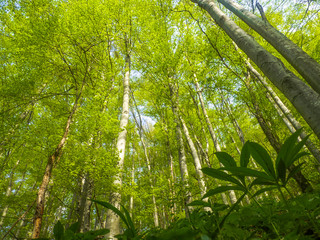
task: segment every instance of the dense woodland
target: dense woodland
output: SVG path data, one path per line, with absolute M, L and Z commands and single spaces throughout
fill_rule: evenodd
M 320 64 L 320 2 L 315 0 L 65 0 L 1 0 L 0 8 L 0 239 L 117 239 L 320 239 Z

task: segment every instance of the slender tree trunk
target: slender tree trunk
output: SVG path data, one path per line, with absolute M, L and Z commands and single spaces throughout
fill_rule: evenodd
M 152 176 L 151 166 L 148 154 L 148 152 L 143 136 L 143 129 L 141 115 L 139 110 L 136 104 L 133 94 L 132 93 L 132 98 L 134 102 L 139 119 L 139 124 L 138 122 L 133 111 L 132 110 L 133 116 L 135 121 L 138 126 L 138 130 L 141 143 L 143 147 L 148 170 L 150 185 L 152 193 L 153 212 L 154 222 L 155 227 L 158 227 L 159 225 L 158 213 L 157 208 L 155 195 L 153 191 L 154 191 L 153 181 Z
M 42 217 L 44 212 L 45 204 L 45 195 L 50 181 L 53 168 L 58 163 L 60 159 L 62 154 L 62 150 L 66 143 L 73 117 L 78 107 L 78 102 L 81 95 L 82 90 L 84 82 L 83 83 L 80 92 L 76 98 L 76 99 L 71 112 L 68 117 L 64 133 L 60 141 L 53 154 L 49 157 L 40 187 L 38 193 L 36 203 L 36 210 L 34 215 L 33 226 L 32 238 L 39 238 L 40 234 L 42 221 Z
M 220 152 L 221 150 L 218 140 L 214 131 L 211 123 L 209 118 L 205 107 L 204 102 L 200 88 L 197 80 L 195 75 L 195 80 L 194 80 L 196 88 L 197 93 L 199 98 L 203 114 L 205 118 L 207 125 L 208 128 L 215 148 L 217 152 Z M 237 199 L 234 191 L 232 190 L 230 191 L 229 192 L 229 196 L 232 204 L 236 203 Z M 227 205 L 228 203 L 224 193 L 220 195 L 221 196 L 224 203 L 225 204 Z M 220 166 L 222 166 L 222 165 L 219 161 Z
M 187 203 L 188 204 L 192 202 L 192 197 L 191 193 L 189 189 L 189 181 L 188 179 L 189 177 L 187 165 L 183 139 L 182 135 L 181 126 L 179 119 L 178 111 L 178 92 L 177 88 L 174 84 L 170 84 L 169 86 L 170 90 L 172 105 L 172 109 L 176 126 L 176 135 L 178 144 L 179 154 L 179 162 L 180 168 L 181 178 L 183 185 L 184 194 L 183 199 L 184 197 L 184 203 L 185 211 L 187 218 L 189 215 L 189 210 L 193 210 L 192 209 L 191 207 L 187 207 Z
M 313 130 L 320 140 L 320 95 L 312 89 L 286 68 L 281 61 L 266 50 L 260 45 L 249 35 L 232 21 L 229 17 L 222 12 L 212 0 L 190 0 L 198 5 L 202 8 L 206 10 L 216 22 L 248 56 L 264 73 L 273 83 L 291 102 Z
M 201 194 L 202 197 L 206 192 L 207 191 L 205 183 L 203 174 L 201 170 L 201 163 L 195 146 L 190 136 L 189 131 L 184 120 L 181 116 L 179 116 L 182 126 L 184 134 L 186 138 L 191 151 L 191 153 L 193 157 L 196 173 L 198 177 L 198 182 Z M 206 200 L 207 202 L 207 199 Z
M 310 85 L 314 90 L 320 94 L 320 64 L 318 63 L 299 47 L 283 34 L 275 28 L 267 21 L 263 20 L 233 1 L 229 0 L 217 0 L 221 3 L 227 8 L 235 14 L 252 28 L 271 44 L 301 75 Z
M 122 173 L 124 162 L 126 146 L 127 127 L 129 119 L 129 106 L 130 84 L 129 86 L 130 80 L 130 56 L 128 53 L 125 58 L 125 75 L 123 79 L 123 102 L 121 118 L 120 123 L 120 130 L 117 142 L 117 149 L 119 154 L 119 158 L 118 165 L 119 171 L 115 178 L 113 183 L 117 188 L 116 192 L 111 193 L 110 201 L 112 205 L 118 209 L 120 209 L 121 196 L 120 189 L 122 185 Z M 108 209 L 107 214 L 107 227 L 111 230 L 107 236 L 108 237 L 114 240 L 114 236 L 120 233 L 120 220 L 119 216 L 112 211 Z

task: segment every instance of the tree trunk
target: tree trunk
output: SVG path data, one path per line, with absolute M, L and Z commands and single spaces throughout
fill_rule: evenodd
M 73 117 L 78 107 L 78 102 L 83 88 L 84 82 L 83 83 L 80 92 L 76 98 L 76 99 L 71 112 L 68 117 L 64 133 L 58 145 L 53 154 L 49 157 L 40 187 L 38 193 L 36 203 L 36 210 L 34 215 L 33 226 L 32 238 L 39 238 L 40 234 L 42 221 L 42 217 L 44 212 L 45 202 L 45 196 L 50 180 L 53 169 L 60 159 L 62 154 L 62 150 L 66 143 Z
M 124 162 L 126 146 L 127 127 L 129 119 L 129 111 L 130 77 L 130 56 L 128 53 L 125 58 L 125 75 L 123 79 L 123 101 L 122 112 L 120 122 L 120 130 L 116 146 L 119 154 L 119 158 L 118 165 L 119 171 L 115 178 L 113 184 L 117 187 L 116 191 L 111 193 L 110 200 L 111 204 L 118 209 L 120 209 L 121 196 L 120 189 L 122 185 L 122 173 Z M 108 209 L 107 214 L 107 227 L 111 230 L 106 236 L 114 240 L 114 236 L 120 233 L 120 220 L 119 216 L 112 211 Z
M 159 225 L 158 213 L 157 209 L 156 200 L 153 190 L 154 191 L 153 181 L 152 176 L 151 166 L 148 154 L 148 152 L 143 136 L 143 129 L 141 115 L 135 101 L 133 94 L 132 93 L 132 98 L 134 102 L 139 119 L 139 124 L 138 122 L 133 111 L 132 110 L 132 114 L 136 123 L 137 126 L 138 124 L 138 130 L 141 143 L 143 147 L 145 157 L 147 165 L 149 177 L 150 185 L 152 193 L 153 212 L 154 222 L 155 227 L 158 227 Z
M 229 17 L 222 12 L 212 0 L 191 0 L 207 11 L 216 22 L 248 56 L 264 73 L 273 83 L 291 102 L 313 130 L 320 140 L 320 95 L 312 89 L 286 68 L 281 61 L 266 50 L 260 45 L 249 35 L 232 21 Z
M 178 144 L 179 154 L 179 162 L 180 168 L 181 178 L 183 185 L 184 194 L 183 199 L 184 197 L 184 203 L 185 211 L 187 218 L 189 215 L 189 210 L 192 210 L 192 207 L 189 207 L 186 205 L 192 202 L 192 197 L 191 193 L 189 189 L 189 181 L 188 179 L 189 177 L 187 165 L 183 139 L 181 129 L 181 125 L 179 120 L 178 109 L 178 92 L 177 88 L 178 87 L 173 84 L 169 84 L 172 106 L 172 111 L 174 116 L 174 120 L 176 125 L 176 136 Z
M 270 43 L 302 76 L 319 95 L 320 93 L 320 64 L 318 63 L 299 47 L 289 39 L 283 34 L 275 28 L 267 21 L 265 21 L 255 15 L 238 4 L 230 0 L 217 0 L 221 3 L 227 8 L 235 14 Z
M 207 125 L 208 128 L 215 148 L 217 152 L 220 152 L 221 150 L 218 140 L 214 131 L 211 123 L 209 118 L 205 107 L 204 102 L 200 88 L 197 80 L 195 75 L 195 77 L 194 80 L 196 88 L 197 93 L 200 100 L 200 102 L 203 114 L 205 118 Z M 231 203 L 233 204 L 237 202 L 237 199 L 234 191 L 232 189 L 230 192 L 229 190 L 229 195 Z M 226 198 L 224 193 L 222 193 L 221 196 L 224 203 L 224 204 L 228 205 L 228 202 Z M 223 166 L 219 161 L 219 163 L 221 167 Z
M 192 139 L 191 138 L 187 127 L 185 123 L 185 122 L 181 116 L 179 116 L 182 126 L 184 134 L 186 138 L 191 151 L 191 152 L 194 162 L 196 173 L 198 177 L 198 182 L 201 194 L 202 197 L 206 192 L 207 191 L 205 183 L 203 174 L 201 170 L 201 163 L 196 149 Z M 206 201 L 208 200 L 207 198 Z

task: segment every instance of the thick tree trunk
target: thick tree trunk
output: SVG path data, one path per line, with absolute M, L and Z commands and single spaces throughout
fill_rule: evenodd
M 289 39 L 283 34 L 275 28 L 267 21 L 265 21 L 244 8 L 238 4 L 231 0 L 217 0 L 221 3 L 227 8 L 235 14 L 252 28 L 271 44 L 301 75 L 310 85 L 314 90 L 320 94 L 320 64 L 318 63 L 299 47 Z
M 81 182 L 81 189 L 80 200 L 78 210 L 78 221 L 80 224 L 80 232 L 85 232 L 90 230 L 90 221 L 91 201 L 87 199 L 90 199 L 92 196 L 92 186 L 93 182 L 90 178 L 89 173 L 87 173 L 82 177 Z
M 117 188 L 116 192 L 111 193 L 110 200 L 111 204 L 118 209 L 120 209 L 121 197 L 120 189 L 122 185 L 122 173 L 124 162 L 126 146 L 127 127 L 129 119 L 129 112 L 130 78 L 130 57 L 127 53 L 125 60 L 125 74 L 123 80 L 123 101 L 122 112 L 120 122 L 120 130 L 116 146 L 119 154 L 119 158 L 118 165 L 119 171 L 115 178 L 113 183 Z M 111 230 L 106 236 L 112 239 L 115 239 L 114 236 L 120 233 L 120 220 L 119 216 L 112 211 L 108 209 L 107 214 L 107 223 L 106 221 L 107 228 Z
M 212 0 L 191 0 L 207 11 L 216 22 L 248 56 L 264 73 L 273 83 L 291 102 L 313 130 L 320 140 L 320 95 L 312 89 L 300 79 L 287 69 L 281 61 L 266 50 L 260 45 L 249 35 L 232 21 L 229 17 L 222 12 Z
M 36 203 L 36 210 L 34 215 L 33 226 L 32 238 L 39 238 L 40 234 L 42 221 L 42 217 L 44 212 L 45 202 L 45 196 L 50 180 L 53 168 L 58 163 L 60 159 L 62 154 L 62 150 L 66 143 L 73 117 L 78 107 L 78 102 L 81 95 L 83 84 L 80 91 L 80 92 L 76 98 L 73 108 L 68 118 L 65 129 L 64 133 L 60 141 L 53 154 L 49 157 L 40 187 L 38 193 Z

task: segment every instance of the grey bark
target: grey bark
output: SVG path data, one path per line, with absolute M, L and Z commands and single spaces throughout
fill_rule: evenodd
M 152 178 L 151 164 L 150 163 L 148 152 L 144 139 L 143 134 L 143 129 L 141 115 L 135 101 L 133 94 L 132 93 L 132 98 L 134 102 L 139 119 L 139 123 L 135 116 L 134 112 L 132 110 L 132 114 L 136 123 L 137 127 L 138 125 L 138 130 L 141 143 L 143 147 L 148 170 L 150 185 L 152 193 L 153 213 L 154 223 L 155 227 L 158 227 L 159 225 L 158 213 L 155 195 L 153 191 L 154 189 Z
M 262 71 L 273 83 L 290 101 L 295 107 L 313 130 L 319 139 L 320 137 L 320 95 L 312 89 L 300 79 L 287 69 L 281 61 L 266 50 L 260 45 L 249 35 L 232 21 L 229 17 L 222 12 L 212 0 L 191 0 L 207 11 L 216 22 L 248 56 Z
M 283 34 L 275 28 L 267 21 L 265 21 L 252 13 L 233 1 L 229 0 L 217 0 L 221 3 L 227 8 L 235 14 L 265 39 L 293 66 L 310 85 L 319 95 L 320 93 L 320 64 L 318 63 L 299 47 Z
M 179 120 L 178 110 L 179 112 L 178 106 L 179 102 L 178 101 L 178 90 L 176 85 L 170 83 L 169 86 L 171 98 L 172 107 L 172 111 L 174 116 L 174 120 L 176 125 L 176 136 L 178 144 L 179 158 L 179 162 L 180 168 L 181 178 L 183 185 L 184 195 L 185 211 L 187 218 L 189 215 L 189 211 L 191 211 L 193 207 L 187 207 L 187 203 L 188 204 L 192 202 L 192 197 L 191 193 L 189 189 L 189 175 L 187 165 L 185 152 L 183 138 L 181 128 L 181 124 Z
M 117 190 L 111 193 L 110 200 L 111 204 L 118 209 L 120 209 L 121 197 L 120 189 L 122 185 L 122 173 L 124 162 L 126 146 L 127 127 L 129 119 L 129 111 L 130 77 L 130 56 L 128 53 L 125 58 L 125 72 L 123 80 L 123 103 L 121 116 L 120 123 L 120 130 L 116 144 L 119 157 L 118 165 L 119 171 L 116 175 L 113 183 Z M 119 216 L 112 211 L 108 209 L 107 214 L 107 219 L 106 223 L 107 227 L 111 231 L 106 235 L 111 239 L 115 239 L 114 236 L 120 233 L 120 220 Z
M 207 191 L 204 179 L 203 173 L 201 170 L 201 164 L 200 159 L 197 152 L 196 148 L 190 136 L 189 131 L 184 120 L 181 116 L 179 116 L 182 126 L 184 134 L 187 140 L 194 162 L 194 164 L 196 172 L 198 178 L 198 182 L 201 193 L 201 196 L 203 196 L 206 192 Z M 209 199 L 205 199 L 206 201 Z
M 214 144 L 214 146 L 217 152 L 220 152 L 221 150 L 218 140 L 214 131 L 211 123 L 206 110 L 204 103 L 203 97 L 197 80 L 196 75 L 194 79 L 197 93 L 199 98 L 202 110 L 204 116 L 212 139 Z M 230 200 L 232 204 L 236 203 L 237 199 L 234 191 L 232 189 L 229 193 Z M 227 205 L 228 203 L 224 193 L 220 195 L 221 196 L 224 203 L 225 204 Z M 221 167 L 223 166 L 219 161 L 219 163 Z

